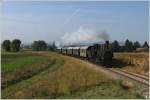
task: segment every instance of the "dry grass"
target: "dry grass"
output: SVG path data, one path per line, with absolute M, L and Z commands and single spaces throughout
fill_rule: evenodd
M 149 54 L 147 53 L 115 53 L 114 56 L 114 58 L 121 60 L 122 62 L 126 64 L 126 66 L 122 66 L 124 67 L 121 69 L 132 72 L 139 74 L 146 75 L 148 75 L 149 71 Z

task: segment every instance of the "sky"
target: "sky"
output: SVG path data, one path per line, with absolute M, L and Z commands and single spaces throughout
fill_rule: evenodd
M 62 42 L 69 39 L 70 42 L 72 38 L 76 41 L 81 41 L 83 34 L 87 37 L 86 33 L 91 35 L 92 34 L 99 33 L 105 31 L 109 36 L 110 41 L 116 40 L 121 41 L 125 41 L 127 38 L 132 41 L 139 41 L 142 43 L 149 40 L 148 25 L 148 1 L 106 1 L 108 2 L 100 1 L 83 1 L 85 2 L 79 1 L 73 2 L 61 1 L 63 2 L 57 1 L 35 1 L 28 1 L 24 2 L 16 1 L 6 1 L 1 4 L 1 8 L 0 21 L 2 22 L 1 39 L 2 41 L 6 39 L 10 39 L 11 40 L 17 38 L 21 39 L 25 43 L 30 43 L 36 40 L 44 40 L 48 43 L 55 41 Z

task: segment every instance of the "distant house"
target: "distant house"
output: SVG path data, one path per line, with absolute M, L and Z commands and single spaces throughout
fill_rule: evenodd
M 150 50 L 147 48 L 138 48 L 137 47 L 136 52 L 148 52 Z

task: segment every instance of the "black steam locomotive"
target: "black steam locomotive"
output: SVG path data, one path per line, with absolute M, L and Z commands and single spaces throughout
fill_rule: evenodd
M 66 47 L 58 48 L 57 50 L 58 52 L 63 54 L 68 55 L 79 57 L 89 59 L 87 60 L 91 60 L 95 62 L 102 62 L 104 64 L 110 64 L 112 60 L 113 56 L 113 52 L 111 50 L 109 45 L 109 41 L 107 41 L 104 43 L 95 44 L 91 46 L 82 46 L 76 47 L 78 46 L 74 47 Z

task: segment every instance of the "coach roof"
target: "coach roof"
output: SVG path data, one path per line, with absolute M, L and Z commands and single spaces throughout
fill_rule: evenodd
M 91 46 L 81 46 L 80 49 L 87 49 Z
M 67 47 L 67 49 L 73 49 L 73 47 Z
M 80 47 L 72 47 L 72 49 L 80 49 Z

